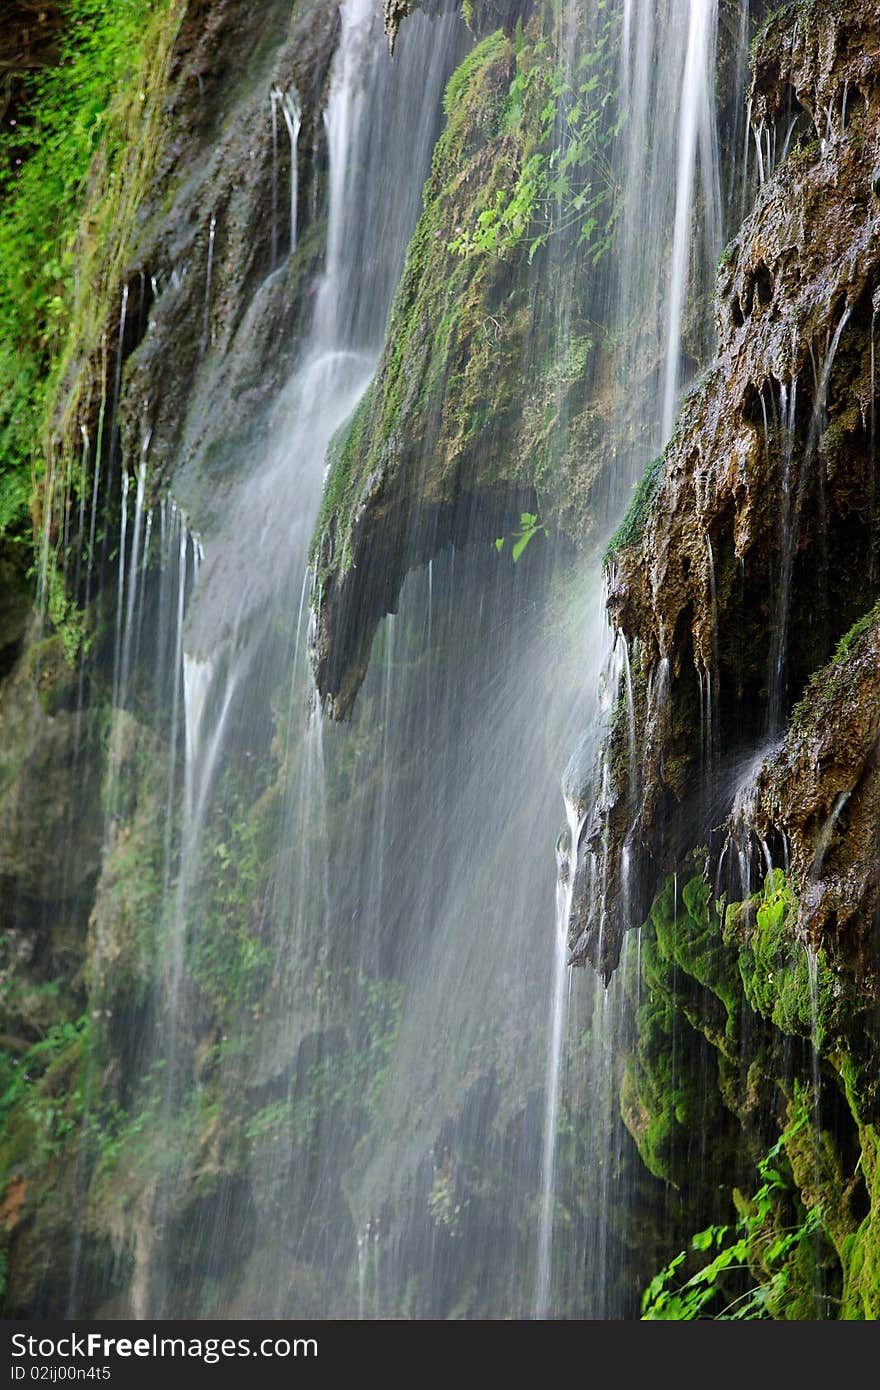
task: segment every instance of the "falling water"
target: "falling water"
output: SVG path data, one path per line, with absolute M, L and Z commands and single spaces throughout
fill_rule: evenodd
M 203 311 L 203 320 L 201 344 L 201 351 L 204 355 L 211 343 L 211 302 L 216 226 L 216 214 L 212 213 L 209 225 L 208 248 Z
M 557 905 L 553 973 L 552 1012 L 545 1093 L 545 1111 L 541 1166 L 542 1180 L 535 1307 L 537 1318 L 548 1318 L 551 1306 L 551 1242 L 554 1212 L 557 1125 L 560 1094 L 560 1074 L 568 999 L 569 973 L 567 968 L 572 895 L 577 875 L 579 841 L 584 822 L 583 814 L 574 802 L 565 797 L 569 836 L 567 848 L 563 848 L 557 890 Z
M 609 768 L 564 781 L 566 817 L 552 924 L 552 838 L 566 753 L 583 738 L 591 773 L 607 710 L 594 692 L 610 642 L 598 569 L 535 541 L 515 566 L 490 546 L 450 548 L 407 577 L 396 611 L 383 619 L 351 724 L 339 728 L 321 714 L 306 667 L 307 550 L 322 494 L 328 446 L 352 415 L 373 375 L 440 124 L 444 82 L 473 41 L 454 12 L 407 19 L 391 61 L 374 0 L 344 0 L 325 113 L 327 249 L 297 346 L 296 368 L 272 405 L 264 443 L 254 443 L 197 540 L 184 516 L 198 515 L 198 490 L 185 466 L 155 511 L 148 505 L 148 431 L 137 468 L 123 468 L 116 598 L 115 704 L 131 705 L 141 642 L 157 652 L 152 697 L 164 738 L 161 996 L 137 1052 L 144 1072 L 164 1068 L 162 1193 L 139 1192 L 135 1311 L 142 1316 L 213 1312 L 210 1290 L 233 1260 L 239 1278 L 220 1309 L 227 1316 L 620 1316 L 608 1206 L 622 1139 L 614 1072 L 626 1022 L 623 988 L 568 969 L 573 894 L 588 883 L 603 902 L 608 863 L 579 849 L 586 823 L 609 790 Z M 691 289 L 705 287 L 720 237 L 719 158 L 712 106 L 716 5 L 672 0 L 668 18 L 646 0 L 624 0 L 620 74 L 631 108 L 614 153 L 621 171 L 621 220 L 606 289 L 607 313 L 621 332 L 615 475 L 598 529 L 611 530 L 619 503 L 667 435 L 699 328 L 684 322 Z M 242 1137 L 242 1171 L 183 1233 L 175 1226 L 177 1191 L 189 1178 L 178 1137 L 215 1066 L 228 1089 L 217 1125 Z M 198 1037 L 198 972 L 211 973 L 215 898 L 231 911 L 234 947 L 266 978 L 261 999 L 236 1016 L 237 1036 Z M 258 850 L 269 872 L 255 907 L 241 908 L 225 875 L 241 827 L 238 797 L 270 808 Z M 294 90 L 272 89 L 272 260 L 280 256 L 278 110 L 291 140 L 290 247 L 297 244 L 299 100 Z M 625 696 L 631 785 L 637 786 L 635 678 L 640 654 L 619 643 L 612 663 L 607 703 Z M 209 349 L 217 214 L 210 215 L 200 346 Z M 587 1117 L 576 1163 L 563 1165 L 561 1135 L 569 1108 Z M 648 689 L 649 720 L 665 718 L 670 663 L 663 657 Z M 594 13 L 588 0 L 568 0 L 566 63 L 576 60 L 577 20 Z M 175 1242 L 198 1249 L 191 1292 L 170 1258 Z M 638 972 L 640 943 L 635 934 L 621 970 Z M 101 447 L 85 447 L 97 489 Z M 580 1046 L 587 1065 L 580 1080 L 568 1062 Z M 563 305 L 557 348 L 571 335 Z
M 775 616 L 772 631 L 768 710 L 768 731 L 771 736 L 778 732 L 788 692 L 787 667 L 791 612 L 792 586 L 803 515 L 812 479 L 812 472 L 825 422 L 825 415 L 832 370 L 841 339 L 852 312 L 852 305 L 846 305 L 826 351 L 816 383 L 809 428 L 795 483 L 793 466 L 796 424 L 796 382 L 792 384 L 790 396 L 784 385 L 781 389 L 781 410 L 783 437 L 782 460 L 782 493 L 779 576 L 775 598 Z M 825 546 L 824 525 L 824 483 L 820 466 L 818 486 L 823 534 L 820 539 L 820 547 Z M 820 605 L 827 595 L 817 595 Z
M 277 265 L 278 257 L 278 104 L 281 94 L 274 87 L 270 94 L 270 104 L 272 139 L 271 186 L 270 266 L 273 272 Z
M 708 324 L 686 322 L 685 306 L 709 285 L 722 238 L 720 154 L 713 107 L 718 5 L 711 0 L 675 0 L 663 17 L 648 0 L 628 0 L 623 9 L 620 85 L 627 101 L 617 157 L 622 174 L 621 224 L 617 232 L 612 275 L 612 311 L 621 330 L 618 370 L 621 381 L 640 383 L 636 399 L 625 390 L 619 393 L 614 429 L 616 449 L 615 479 L 623 498 L 671 435 L 680 392 L 687 381 L 686 358 L 710 345 Z M 594 931 L 601 937 L 608 928 L 608 831 L 601 836 L 601 847 L 588 855 L 592 925 L 584 926 L 581 941 Z M 610 769 L 604 764 L 582 788 L 601 822 L 609 810 Z M 648 691 L 649 720 L 655 725 L 665 717 L 670 663 L 665 658 Z M 747 4 L 739 6 L 737 65 L 742 77 L 747 33 Z M 622 673 L 628 725 L 635 723 L 629 652 Z M 617 995 L 602 1012 L 610 1037 L 621 1024 L 613 1011 L 621 1005 Z M 623 865 L 626 897 L 633 870 L 633 845 L 627 840 Z M 638 768 L 629 768 L 632 793 L 638 782 Z M 597 586 L 593 599 L 600 611 L 605 604 Z M 612 673 L 615 700 L 620 678 Z M 613 510 L 608 519 L 609 530 L 618 515 Z
M 721 242 L 720 199 L 715 131 L 713 115 L 714 87 L 712 79 L 717 21 L 717 0 L 691 0 L 684 74 L 682 83 L 677 160 L 676 206 L 667 312 L 666 363 L 663 399 L 663 435 L 668 438 L 674 425 L 680 382 L 680 364 L 684 311 L 689 265 L 692 253 L 692 223 L 698 148 L 706 190 L 706 202 L 709 213 L 708 236 L 717 256 Z
M 291 254 L 296 250 L 298 225 L 298 142 L 301 126 L 301 108 L 296 90 L 292 88 L 276 95 L 280 103 L 288 134 L 290 146 L 290 250 Z

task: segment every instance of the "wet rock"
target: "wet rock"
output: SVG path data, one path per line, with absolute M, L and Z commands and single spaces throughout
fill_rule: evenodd
M 201 529 L 210 521 L 213 491 L 227 484 L 230 473 L 249 465 L 259 438 L 261 415 L 289 375 L 297 350 L 297 331 L 309 309 L 308 293 L 322 254 L 325 88 L 338 27 L 336 6 L 317 0 L 294 7 L 279 2 L 263 8 L 255 25 L 254 9 L 238 0 L 224 0 L 209 16 L 194 14 L 178 41 L 168 98 L 169 134 L 130 257 L 129 277 L 136 280 L 141 267 L 158 292 L 150 297 L 143 333 L 127 363 L 121 411 L 124 449 L 135 458 L 149 429 L 149 457 L 155 485 L 175 475 L 174 488 Z M 270 93 L 295 91 L 299 106 L 297 248 L 290 254 L 290 141 L 282 113 L 277 112 L 274 149 Z
M 28 897 L 46 902 L 76 897 L 96 874 L 100 860 L 102 817 L 100 793 L 101 760 L 84 757 L 94 734 L 94 723 L 89 717 L 67 709 L 51 715 L 45 711 L 39 697 L 40 670 L 32 665 L 30 651 L 25 651 L 0 689 L 0 875 Z M 75 773 L 81 774 L 81 783 L 73 780 Z
M 412 240 L 371 393 L 331 448 L 324 501 L 313 539 L 315 629 L 312 657 L 318 689 L 333 716 L 347 718 L 365 673 L 375 630 L 382 616 L 394 611 L 405 574 L 453 544 L 488 543 L 515 532 L 525 511 L 580 544 L 590 539 L 595 522 L 593 499 L 601 491 L 603 454 L 598 447 L 610 395 L 597 382 L 595 329 L 589 317 L 589 279 L 574 250 L 561 275 L 535 292 L 541 257 L 532 260 L 527 237 L 493 255 L 466 246 L 465 232 L 478 226 L 482 210 L 509 197 L 521 173 L 528 143 L 538 138 L 527 122 L 513 124 L 506 116 L 517 59 L 516 44 L 497 28 L 464 60 L 447 89 L 447 127 L 437 145 L 422 216 Z M 563 299 L 570 327 L 569 357 L 560 363 L 549 346 Z M 524 379 L 523 362 L 537 364 Z
M 636 799 L 633 844 L 649 877 L 672 867 L 685 846 L 707 839 L 736 783 L 736 764 L 780 728 L 813 671 L 827 661 L 841 635 L 877 596 L 878 495 L 871 423 L 875 388 L 872 349 L 874 299 L 880 278 L 880 214 L 871 188 L 880 105 L 880 49 L 876 41 L 879 6 L 860 0 L 830 17 L 822 5 L 792 6 L 770 23 L 754 57 L 753 113 L 758 124 L 791 126 L 789 154 L 760 187 L 754 209 L 719 262 L 716 297 L 717 362 L 687 399 L 650 496 L 638 499 L 608 554 L 609 614 L 634 651 L 636 726 L 641 730 L 639 787 L 631 788 L 624 767 L 616 794 L 625 805 Z M 612 830 L 608 899 L 619 902 L 624 836 Z M 664 663 L 670 682 L 661 731 L 647 695 Z M 635 914 L 612 925 L 618 933 L 641 919 Z
M 794 938 L 815 952 L 822 951 L 835 978 L 835 1036 L 827 1044 L 850 1050 L 859 1078 L 860 1104 L 866 1110 L 880 1099 L 875 1052 L 871 1042 L 875 1019 L 880 1013 L 880 974 L 876 946 L 877 923 L 880 918 L 880 633 L 880 612 L 875 609 L 844 639 L 833 661 L 813 676 L 782 743 L 765 759 L 755 778 L 754 829 L 767 843 L 785 843 L 790 863 L 789 878 L 797 895 L 797 911 L 789 926 Z

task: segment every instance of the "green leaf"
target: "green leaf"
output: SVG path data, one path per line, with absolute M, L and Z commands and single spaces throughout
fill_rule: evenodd
M 535 532 L 531 530 L 520 536 L 515 542 L 512 552 L 512 558 L 514 562 L 518 561 Z
M 713 1244 L 720 1244 L 730 1230 L 730 1226 L 722 1225 L 711 1226 L 700 1232 L 696 1233 L 692 1239 L 692 1246 L 694 1250 L 704 1251 L 710 1249 Z

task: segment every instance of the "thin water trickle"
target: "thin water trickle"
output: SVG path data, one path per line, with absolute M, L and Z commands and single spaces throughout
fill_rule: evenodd
M 294 87 L 280 94 L 279 98 L 290 144 L 290 254 L 294 253 L 297 247 L 298 225 L 298 200 L 299 192 L 298 169 L 298 143 L 301 126 L 302 113 L 297 92 Z
M 274 87 L 270 93 L 270 102 L 272 141 L 271 176 L 271 210 L 270 243 L 271 250 L 270 269 L 274 271 L 278 262 L 278 103 L 281 93 Z
M 627 718 L 629 784 L 629 794 L 632 814 L 638 804 L 639 786 L 637 756 L 636 715 L 632 673 L 629 646 L 625 638 L 621 635 L 620 640 L 622 644 L 624 665 Z
M 541 1166 L 542 1181 L 539 1223 L 535 1311 L 537 1319 L 547 1319 L 551 1310 L 551 1266 L 558 1117 L 560 1098 L 560 1077 L 570 981 L 567 963 L 569 951 L 569 930 L 571 907 L 578 867 L 579 844 L 585 817 L 575 802 L 565 797 L 569 838 L 565 862 L 560 868 L 557 890 L 557 906 L 553 958 L 553 977 Z
M 211 303 L 216 227 L 217 223 L 216 214 L 212 213 L 209 224 L 208 246 L 203 313 L 201 348 L 202 356 L 206 353 L 212 341 L 211 326 Z
M 793 381 L 789 395 L 784 385 L 781 389 L 781 423 L 783 432 L 779 575 L 775 603 L 775 615 L 771 640 L 770 697 L 768 703 L 768 733 L 771 737 L 779 732 L 788 697 L 788 670 L 792 591 L 796 558 L 799 550 L 802 518 L 809 489 L 813 482 L 813 468 L 826 420 L 827 401 L 832 371 L 841 339 L 852 313 L 852 305 L 846 305 L 827 348 L 816 382 L 808 433 L 799 462 L 796 487 L 793 478 L 795 453 L 797 382 Z M 820 549 L 826 546 L 824 518 L 824 470 L 820 465 L 816 482 L 820 505 Z M 820 607 L 827 595 L 818 594 Z

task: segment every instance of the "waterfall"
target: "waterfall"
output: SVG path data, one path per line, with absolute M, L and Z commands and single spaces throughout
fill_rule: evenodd
M 667 312 L 665 379 L 663 395 L 663 434 L 667 439 L 671 434 L 677 409 L 684 308 L 692 241 L 692 214 L 698 148 L 706 185 L 706 206 L 709 213 L 708 236 L 717 253 L 720 249 L 720 202 L 713 108 L 713 72 L 717 18 L 717 0 L 690 0 L 687 29 L 688 39 L 680 101 L 680 120 L 678 136 L 675 214 Z
M 619 504 L 672 433 L 680 393 L 687 380 L 683 360 L 696 349 L 710 353 L 713 345 L 708 323 L 686 323 L 684 305 L 709 285 L 723 236 L 719 145 L 714 104 L 717 27 L 716 0 L 674 0 L 665 16 L 648 0 L 626 0 L 622 8 L 619 82 L 625 105 L 616 155 L 621 181 L 621 211 L 609 279 L 610 313 L 621 334 L 617 373 L 624 386 L 617 395 L 614 424 L 615 462 L 606 535 L 619 520 Z M 597 1075 L 627 1023 L 628 998 L 619 980 L 640 964 L 639 940 L 633 952 L 627 945 L 618 975 L 607 992 L 593 1000 L 591 1013 Z M 588 851 L 578 869 L 586 882 L 578 896 L 589 903 L 589 920 L 574 947 L 575 958 L 591 932 L 598 938 L 597 960 L 601 960 L 608 919 L 609 827 L 602 833 L 602 849 Z M 605 674 L 607 699 L 592 707 L 590 722 L 601 727 L 618 695 L 627 707 L 631 799 L 635 805 L 637 785 L 631 653 L 622 645 L 624 654 L 611 660 Z M 589 765 L 581 749 L 578 797 L 602 824 L 609 811 L 610 767 Z M 605 1287 L 608 1227 L 599 1215 L 590 1229 L 587 1257 L 593 1287 Z M 539 1263 L 542 1291 L 548 1286 L 552 1232 L 547 1215 L 554 1203 L 552 1162 L 545 1164 L 545 1180 L 550 1184 L 539 1225 Z M 622 852 L 621 909 L 624 929 L 640 925 L 631 920 L 632 843 L 628 836 Z M 583 676 L 596 686 L 601 678 L 603 643 L 594 646 Z M 738 74 L 743 79 L 749 3 L 740 6 Z M 598 1125 L 615 1132 L 603 1108 L 616 1083 L 605 1071 L 607 1089 L 592 1113 Z M 668 660 L 662 658 L 655 718 L 661 718 L 663 697 L 668 691 Z M 594 576 L 590 598 L 600 623 L 606 604 L 601 582 Z M 714 704 L 709 671 L 706 747 L 711 756 Z M 547 1085 L 557 1092 L 561 1069 L 551 1061 Z M 561 1099 L 553 1093 L 547 1102 L 547 1113 L 556 1115 Z M 605 1291 L 596 1306 L 614 1307 Z M 709 545 L 710 584 L 714 592 L 713 561 Z M 625 384 L 640 382 L 636 397 Z
M 377 0 L 343 0 L 323 113 L 322 161 L 309 190 L 310 232 L 326 217 L 323 263 L 306 286 L 288 376 L 205 507 L 185 463 L 171 473 L 170 494 L 152 503 L 147 428 L 136 469 L 123 461 L 115 587 L 116 770 L 162 746 L 160 856 L 155 871 L 161 932 L 147 1006 L 131 1009 L 126 1102 L 155 1117 L 155 1181 L 138 1186 L 130 1211 L 135 1270 L 126 1311 L 141 1317 L 623 1317 L 635 1309 L 621 1272 L 631 1152 L 619 1110 L 620 1065 L 642 945 L 634 930 L 612 982 L 569 967 L 576 899 L 600 902 L 600 933 L 607 928 L 608 849 L 594 837 L 608 810 L 611 769 L 595 765 L 612 707 L 623 699 L 634 818 L 637 776 L 636 686 L 641 649 L 610 640 L 599 554 L 640 474 L 669 437 L 680 394 L 712 342 L 685 309 L 708 285 L 721 237 L 720 158 L 713 106 L 717 6 L 707 0 L 623 0 L 613 8 L 626 115 L 612 142 L 620 221 L 594 296 L 618 345 L 605 486 L 588 555 L 537 540 L 515 560 L 489 543 L 447 545 L 411 571 L 379 627 L 351 720 L 337 725 L 321 710 L 308 665 L 307 629 L 315 623 L 309 549 L 332 457 L 372 383 L 443 118 L 443 89 L 475 41 L 452 5 L 408 17 L 390 57 Z M 290 252 L 298 250 L 298 139 L 309 127 L 309 94 L 281 80 L 260 98 L 268 235 L 261 299 L 288 294 L 310 242 L 285 259 L 280 112 L 290 140 Z M 196 320 L 203 384 L 216 367 L 210 328 L 237 230 L 227 207 L 212 200 Z M 576 308 L 560 289 L 575 240 L 559 236 L 530 287 L 553 302 L 544 352 L 562 363 L 575 340 Z M 569 82 L 605 24 L 605 5 L 569 0 L 557 15 L 556 49 Z M 649 691 L 649 719 L 665 718 L 671 663 L 660 655 Z M 553 462 L 564 456 L 573 403 L 557 383 Z M 83 466 L 95 469 L 88 559 L 91 576 L 102 445 L 83 440 Z M 142 649 L 156 655 L 149 699 L 136 700 L 131 672 Z M 714 758 L 718 656 L 712 652 L 705 746 Z M 629 826 L 623 910 L 631 927 L 637 863 Z M 122 843 L 108 817 L 105 863 Z M 707 576 L 715 604 L 714 554 L 707 537 Z M 567 822 L 552 860 L 561 800 Z M 209 418 L 213 401 L 200 398 L 192 416 Z M 120 365 L 109 421 L 115 439 Z M 430 442 L 418 464 L 430 476 Z M 195 1192 L 185 1218 L 180 1192 Z
M 224 810 L 228 787 L 247 777 L 261 755 L 247 745 L 264 743 L 268 700 L 281 684 L 290 704 L 281 712 L 291 776 L 281 821 L 278 864 L 269 896 L 273 936 L 250 949 L 275 960 L 278 1000 L 253 1027 L 249 1055 L 239 1063 L 242 1086 L 272 1086 L 279 1114 L 296 1105 L 296 1048 L 321 1047 L 321 1024 L 309 1001 L 310 979 L 298 968 L 298 952 L 320 970 L 338 903 L 327 809 L 328 754 L 323 719 L 309 704 L 305 643 L 300 641 L 306 587 L 305 556 L 320 497 L 327 444 L 358 402 L 373 372 L 393 290 L 413 226 L 437 131 L 443 85 L 467 39 L 453 14 L 434 21 L 416 18 L 402 36 L 392 64 L 373 0 L 349 0 L 341 8 L 341 32 L 331 74 L 325 121 L 329 158 L 327 248 L 309 335 L 300 352 L 300 364 L 275 408 L 269 449 L 260 469 L 242 481 L 217 524 L 204 535 L 205 559 L 189 597 L 180 586 L 178 607 L 184 748 L 179 866 L 167 893 L 166 993 L 152 1058 L 165 1061 L 165 1111 L 168 1130 L 183 1123 L 194 1079 L 189 1052 L 193 962 L 212 959 L 202 903 L 208 828 Z M 267 1260 L 258 1288 L 279 1317 L 291 1312 L 291 1292 L 280 1270 L 301 1237 L 273 1211 L 260 1211 L 254 1220 Z M 158 1232 L 150 1258 L 156 1267 L 140 1280 L 140 1306 L 161 1317 L 170 1293 L 166 1265 L 174 1237 L 172 1205 L 162 1198 L 153 1213 Z M 260 1161 L 262 1188 L 285 1187 L 301 1194 L 286 1205 L 293 1214 L 310 1200 L 292 1149 Z M 277 248 L 277 107 L 282 106 L 295 161 L 299 106 L 273 90 L 273 246 Z M 211 216 L 202 346 L 207 342 L 216 215 Z M 276 643 L 277 616 L 290 609 L 300 614 L 289 643 Z M 378 1294 L 379 1236 L 374 1222 L 369 1247 L 376 1298 Z M 384 716 L 390 721 L 393 707 L 389 645 Z M 291 244 L 296 240 L 296 166 L 291 195 Z M 371 892 L 385 911 L 381 869 Z M 332 1259 L 326 1262 L 328 1280 L 340 1273 Z M 345 1268 L 357 1265 L 347 1247 Z

